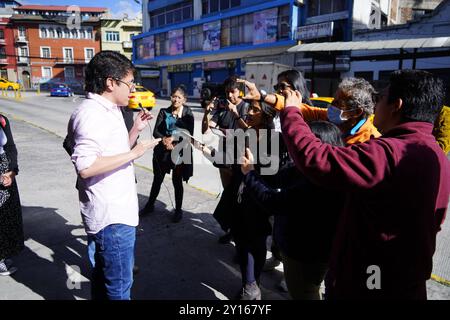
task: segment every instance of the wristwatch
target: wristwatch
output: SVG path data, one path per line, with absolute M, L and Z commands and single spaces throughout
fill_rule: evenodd
M 264 102 L 267 95 L 267 92 L 266 91 L 262 89 L 261 91 L 260 89 L 260 97 L 261 95 L 260 101 L 263 102 Z

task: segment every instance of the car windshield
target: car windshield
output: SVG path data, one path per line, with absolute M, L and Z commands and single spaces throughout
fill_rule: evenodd
M 144 92 L 151 91 L 143 87 L 136 87 L 135 90 L 137 92 Z
M 66 85 L 60 84 L 56 85 L 55 84 L 54 88 L 66 88 Z

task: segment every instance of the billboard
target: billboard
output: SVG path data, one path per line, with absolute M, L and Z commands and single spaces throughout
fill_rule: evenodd
M 176 55 L 183 54 L 184 50 L 184 44 L 183 29 L 179 29 L 175 30 L 168 31 L 169 35 L 169 55 Z
M 149 36 L 144 38 L 135 41 L 137 49 L 137 58 L 138 60 L 143 59 L 153 59 L 155 50 L 154 49 L 154 36 Z
M 203 46 L 203 51 L 215 51 L 220 49 L 221 29 L 221 22 L 220 20 L 212 22 L 203 24 L 204 39 Z
M 253 20 L 254 24 L 253 45 L 268 43 L 276 42 L 277 38 L 278 22 L 277 24 L 278 11 L 278 7 L 254 13 Z

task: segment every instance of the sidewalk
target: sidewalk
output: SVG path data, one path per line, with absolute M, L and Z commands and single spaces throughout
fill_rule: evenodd
M 89 271 L 86 255 L 86 237 L 82 226 L 76 190 L 74 169 L 62 147 L 62 139 L 45 131 L 11 119 L 14 137 L 19 153 L 20 174 L 17 178 L 23 209 L 26 249 L 14 259 L 19 271 L 11 277 L 0 277 L 0 300 L 13 299 L 90 299 Z M 135 279 L 132 291 L 132 299 L 153 299 L 212 300 L 232 298 L 240 288 L 240 274 L 238 266 L 232 262 L 235 250 L 231 244 L 221 245 L 216 241 L 223 233 L 211 214 L 218 201 L 216 197 L 185 185 L 184 218 L 179 224 L 170 223 L 171 203 L 174 199 L 172 183 L 167 179 L 165 183 L 170 191 L 170 200 L 166 187 L 162 186 L 155 213 L 142 219 L 138 228 L 136 250 L 136 264 L 141 268 Z M 277 270 L 262 275 L 263 299 L 288 299 L 287 294 L 279 292 L 277 286 L 283 274 Z M 146 170 L 136 167 L 140 207 L 144 205 L 151 186 L 153 174 Z M 450 300 L 450 288 L 431 280 L 428 283 L 428 299 Z M 448 218 L 446 225 L 450 225 Z
M 17 178 L 23 209 L 26 249 L 13 260 L 20 270 L 11 277 L 0 277 L 0 299 L 90 299 L 89 271 L 86 255 L 86 237 L 82 226 L 77 195 L 75 188 L 75 175 L 73 166 L 63 148 L 61 138 L 22 122 L 11 119 L 14 137 L 18 149 L 20 173 Z M 235 250 L 232 245 L 220 245 L 217 241 L 222 232 L 211 214 L 219 200 L 215 197 L 185 185 L 184 216 L 182 222 L 175 224 L 170 221 L 171 207 L 166 187 L 162 186 L 154 214 L 141 220 L 137 233 L 136 262 L 140 269 L 135 279 L 132 291 L 132 299 L 162 299 L 211 300 L 232 298 L 240 289 L 240 274 L 238 266 L 232 262 Z M 262 279 L 263 299 L 286 299 L 287 295 L 278 291 L 276 287 L 282 275 L 278 270 L 264 275 Z M 153 173 L 137 167 L 136 171 L 140 206 L 144 205 L 151 186 Z M 166 179 L 166 184 L 174 200 L 172 182 Z M 81 274 L 73 271 L 79 269 Z

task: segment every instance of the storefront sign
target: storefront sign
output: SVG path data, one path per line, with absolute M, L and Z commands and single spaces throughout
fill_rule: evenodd
M 144 78 L 158 78 L 160 75 L 160 71 L 158 70 L 141 70 L 140 73 L 141 77 Z
M 324 37 L 328 37 L 333 35 L 334 23 L 333 21 L 329 22 L 310 25 L 299 27 L 297 30 L 297 40 L 302 40 L 315 39 Z
M 193 68 L 193 65 L 191 64 L 183 64 L 179 65 L 169 65 L 167 68 L 168 72 L 192 72 Z

